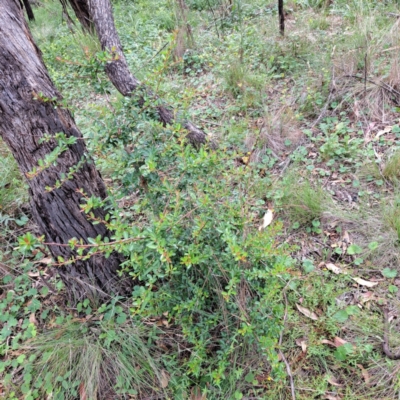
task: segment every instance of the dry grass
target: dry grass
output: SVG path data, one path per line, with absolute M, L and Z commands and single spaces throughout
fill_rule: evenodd
M 396 150 L 391 156 L 385 165 L 382 171 L 382 175 L 388 180 L 393 183 L 398 183 L 400 176 L 400 150 Z
M 334 84 L 335 90 L 335 98 L 341 101 L 340 109 L 345 108 L 352 111 L 354 118 L 364 123 L 373 121 L 383 123 L 387 123 L 393 120 L 393 113 L 390 109 L 395 105 L 400 104 L 400 71 L 398 59 L 400 55 L 398 41 L 400 37 L 399 28 L 399 21 L 395 22 L 390 29 L 377 30 L 374 24 L 379 16 L 370 15 L 369 18 L 359 20 L 355 31 L 344 48 L 336 52 L 333 59 L 335 80 Z

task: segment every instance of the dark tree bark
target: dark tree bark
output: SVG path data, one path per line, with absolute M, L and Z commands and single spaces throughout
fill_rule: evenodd
M 159 120 L 165 125 L 180 122 L 188 132 L 187 136 L 190 142 L 196 147 L 207 142 L 207 135 L 190 121 L 181 121 L 177 120 L 178 113 L 170 106 L 163 104 L 160 105 L 160 99 L 147 88 L 130 72 L 114 22 L 110 0 L 68 0 L 75 12 L 80 22 L 85 21 L 89 18 L 93 23 L 102 48 L 114 55 L 113 60 L 107 63 L 106 72 L 109 78 L 118 91 L 125 96 L 130 96 L 138 93 L 140 97 L 139 104 L 144 105 L 144 97 L 151 99 L 155 106 Z M 79 1 L 80 7 L 75 6 Z M 86 24 L 82 26 L 86 29 Z M 144 92 L 145 96 L 141 96 Z
M 88 31 L 93 33 L 93 25 L 89 16 L 88 6 L 86 0 L 60 0 L 63 7 L 65 13 L 68 15 L 67 8 L 68 1 L 74 11 L 75 14 L 83 28 Z
M 69 111 L 59 104 L 61 97 L 52 83 L 41 57 L 40 50 L 36 47 L 17 0 L 0 0 L 0 134 L 14 156 L 22 173 L 28 180 L 32 213 L 35 221 L 48 242 L 58 244 L 49 246 L 51 253 L 56 260 L 60 256 L 67 260 L 77 255 L 66 244 L 72 238 L 82 239 L 84 243 L 88 243 L 87 238 L 104 237 L 110 234 L 102 223 L 93 224 L 81 210 L 82 194 L 78 191 L 82 189 L 87 196 L 106 197 L 106 188 L 92 161 L 87 159 L 85 143 Z M 80 260 L 68 265 L 61 265 L 57 269 L 71 295 L 75 299 L 85 296 L 104 297 L 105 294 L 126 294 L 131 286 L 130 281 L 121 280 L 117 273 L 120 262 L 119 254 L 112 254 L 107 260 L 100 254 L 85 260 Z M 57 144 L 54 135 L 62 132 L 68 137 L 74 136 L 77 140 L 58 156 L 57 163 L 32 174 L 33 169 L 38 166 L 38 161 L 43 159 L 56 148 Z M 63 182 L 60 188 L 49 191 L 45 187 L 55 187 L 56 180 L 63 181 L 63 174 L 68 175 L 72 167 L 81 166 L 71 177 Z M 95 218 L 103 218 L 105 213 L 102 209 L 94 210 Z M 40 141 L 46 135 L 50 135 L 51 139 L 47 141 Z
M 280 33 L 283 37 L 284 33 L 285 26 L 284 21 L 285 21 L 283 4 L 283 0 L 278 0 L 278 5 L 279 21 Z
M 29 0 L 23 0 L 23 4 L 27 13 L 29 20 L 34 20 L 34 14 L 30 4 Z

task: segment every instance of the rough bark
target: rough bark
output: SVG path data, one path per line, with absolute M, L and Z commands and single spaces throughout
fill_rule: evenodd
M 188 131 L 187 137 L 192 144 L 197 147 L 208 142 L 207 136 L 202 130 L 189 121 L 181 121 L 176 117 L 180 115 L 170 106 L 161 103 L 159 98 L 147 88 L 130 72 L 115 25 L 110 0 L 79 0 L 79 2 L 87 4 L 79 9 L 74 5 L 78 0 L 69 0 L 80 22 L 88 17 L 93 23 L 102 48 L 114 55 L 113 60 L 107 63 L 106 68 L 106 73 L 113 84 L 120 93 L 125 96 L 130 96 L 134 94 L 139 94 L 140 98 L 139 103 L 143 105 L 145 101 L 144 97 L 153 102 L 159 119 L 164 125 L 171 124 L 178 122 Z M 80 15 L 80 10 L 84 10 L 84 15 Z M 215 146 L 211 141 L 211 146 Z M 145 96 L 141 96 L 144 92 Z
M 77 255 L 65 244 L 72 238 L 82 239 L 85 244 L 88 238 L 103 237 L 110 235 L 105 226 L 101 223 L 94 225 L 81 210 L 82 195 L 78 192 L 81 188 L 88 196 L 95 196 L 104 199 L 106 195 L 105 186 L 92 161 L 86 158 L 86 148 L 81 134 L 68 110 L 59 104 L 61 97 L 53 85 L 18 4 L 16 0 L 0 0 L 0 134 L 12 152 L 29 186 L 32 215 L 47 242 L 58 244 L 49 246 L 52 255 L 56 259 L 60 256 L 66 260 Z M 130 282 L 121 280 L 117 274 L 120 262 L 119 254 L 113 254 L 107 259 L 99 255 L 67 265 L 59 266 L 58 271 L 73 299 L 89 296 L 104 297 L 104 292 L 109 295 L 113 293 L 124 294 L 130 289 Z M 57 144 L 53 137 L 61 131 L 68 137 L 74 136 L 77 140 L 75 144 L 68 146 L 67 150 L 60 154 L 56 164 L 32 174 L 39 161 L 54 150 Z M 57 189 L 49 191 L 45 187 L 54 187 L 57 180 L 63 181 L 63 174 L 67 175 L 80 162 L 80 168 Z M 104 218 L 104 211 L 99 209 L 94 212 L 97 218 Z M 51 135 L 51 140 L 41 141 L 44 135 Z
M 68 1 L 74 11 L 75 14 L 83 28 L 88 31 L 93 33 L 93 25 L 89 16 L 89 12 L 87 2 L 86 0 L 60 0 L 64 10 L 68 15 L 66 6 Z

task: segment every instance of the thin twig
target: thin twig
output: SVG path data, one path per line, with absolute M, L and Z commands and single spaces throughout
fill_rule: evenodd
M 138 241 L 144 239 L 141 237 L 136 237 L 134 238 L 130 238 L 113 241 L 109 242 L 90 244 L 83 244 L 75 243 L 67 244 L 59 243 L 45 242 L 42 244 L 49 246 L 67 247 L 71 247 L 71 245 L 76 248 L 86 248 L 105 247 L 117 244 L 133 242 Z
M 365 53 L 364 62 L 364 98 L 366 97 L 367 91 L 367 53 Z

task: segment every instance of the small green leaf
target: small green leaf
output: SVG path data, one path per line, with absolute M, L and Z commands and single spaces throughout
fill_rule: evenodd
M 22 355 L 20 355 L 17 359 L 18 364 L 22 364 L 24 361 L 26 357 L 23 353 Z
M 398 290 L 399 290 L 397 286 L 393 285 L 390 285 L 388 289 L 390 293 L 394 294 L 398 292 Z
M 127 317 L 128 316 L 124 313 L 120 313 L 116 319 L 116 321 L 118 324 L 122 324 L 126 321 Z
M 338 347 L 335 352 L 334 354 L 336 358 L 340 361 L 344 361 L 348 358 L 346 357 L 353 352 L 353 347 L 351 343 L 347 343 L 343 345 Z
M 384 268 L 382 272 L 382 275 L 387 278 L 394 278 L 397 276 L 397 272 L 394 268 L 393 270 L 389 268 Z
M 368 248 L 372 251 L 378 248 L 379 245 L 378 242 L 372 242 L 368 244 Z
M 305 272 L 305 273 L 309 273 L 313 271 L 315 269 L 314 265 L 312 261 L 308 259 L 305 259 L 302 264 L 303 268 Z
M 342 323 L 346 321 L 348 319 L 349 315 L 346 310 L 341 310 L 337 312 L 333 315 L 333 317 L 337 322 Z
M 392 132 L 395 133 L 400 133 L 400 129 L 399 125 L 395 125 L 393 126 L 392 127 Z
M 348 247 L 347 252 L 348 255 L 353 255 L 362 253 L 363 250 L 362 249 L 360 246 L 353 244 Z
M 253 382 L 255 375 L 253 372 L 248 373 L 245 377 L 245 381 L 249 383 Z
M 362 264 L 364 261 L 362 258 L 357 258 L 354 260 L 354 264 L 358 266 Z

